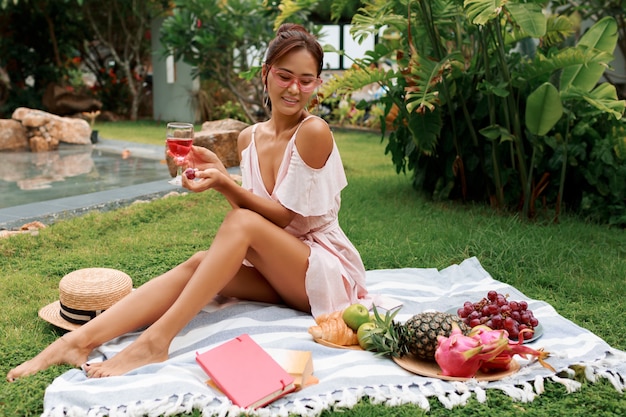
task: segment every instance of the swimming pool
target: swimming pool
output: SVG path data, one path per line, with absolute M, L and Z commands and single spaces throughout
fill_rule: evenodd
M 24 152 L 0 152 L 0 227 L 9 228 L 34 220 L 44 221 L 71 215 L 94 208 L 102 208 L 106 206 L 119 206 L 140 198 L 180 190 L 166 181 L 171 178 L 165 160 L 165 146 L 145 145 L 113 140 L 102 139 L 95 145 L 63 145 L 56 151 L 40 153 Z

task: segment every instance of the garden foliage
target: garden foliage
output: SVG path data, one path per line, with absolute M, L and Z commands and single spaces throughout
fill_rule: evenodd
M 553 208 L 556 221 L 563 207 L 610 224 L 626 225 L 626 162 L 623 114 L 626 103 L 618 98 L 615 85 L 602 81 L 602 75 L 611 62 L 618 38 L 618 27 L 614 17 L 605 16 L 583 31 L 572 16 L 546 13 L 547 1 L 457 0 L 415 1 L 399 0 L 368 0 L 353 18 L 351 34 L 358 40 L 377 35 L 377 46 L 342 76 L 323 84 L 322 93 L 328 97 L 346 94 L 376 82 L 388 92 L 374 103 L 385 110 L 380 119 L 386 149 L 398 172 L 411 172 L 414 186 L 437 199 L 490 202 L 494 207 L 518 209 L 527 217 L 535 217 L 541 208 Z M 379 64 L 385 61 L 394 63 L 390 69 Z

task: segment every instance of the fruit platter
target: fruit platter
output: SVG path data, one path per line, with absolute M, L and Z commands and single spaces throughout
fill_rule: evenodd
M 544 367 L 554 370 L 545 360 L 550 354 L 542 349 L 534 349 L 525 344 L 540 337 L 544 330 L 525 302 L 510 301 L 506 296 L 490 290 L 487 296 L 476 302 L 467 301 L 460 307 L 445 312 L 429 311 L 415 314 L 402 324 L 395 319 L 401 307 L 381 313 L 373 305 L 371 313 L 364 305 L 354 304 L 345 309 L 317 317 L 315 325 L 308 328 L 316 342 L 329 347 L 347 349 L 360 349 L 373 352 L 380 356 L 387 356 L 404 369 L 419 375 L 447 380 L 466 380 L 471 378 L 484 381 L 498 380 L 516 373 L 520 368 L 519 363 L 513 358 L 517 355 L 527 359 L 535 359 Z

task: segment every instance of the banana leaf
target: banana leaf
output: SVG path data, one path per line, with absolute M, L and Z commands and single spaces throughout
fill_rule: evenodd
M 539 5 L 530 3 L 519 4 L 513 3 L 507 3 L 506 7 L 513 19 L 522 30 L 525 33 L 529 36 L 535 38 L 543 37 L 546 33 L 547 27 L 547 20 Z
M 565 91 L 572 87 L 586 91 L 591 91 L 596 85 L 606 69 L 610 61 L 585 65 L 581 64 L 571 66 L 564 69 L 561 75 L 560 84 L 560 91 Z M 611 54 L 611 60 L 612 60 L 618 37 L 617 23 L 613 17 L 605 17 L 592 26 L 581 38 L 576 47 L 600 50 Z
M 560 93 L 563 100 L 573 99 L 578 100 L 583 99 L 603 113 L 609 113 L 618 120 L 622 117 L 626 107 L 626 100 L 618 100 L 616 89 L 614 85 L 609 83 L 602 83 L 591 91 L 586 91 L 575 88 L 571 88 L 565 92 Z
M 558 90 L 551 84 L 546 82 L 539 87 L 528 96 L 525 117 L 526 128 L 533 134 L 538 136 L 542 136 L 548 133 L 555 125 L 561 117 L 563 113 L 563 108 L 560 96 Z
M 468 18 L 473 24 L 484 26 L 490 21 L 496 18 L 501 12 L 502 7 L 507 3 L 506 0 L 465 0 L 464 5 L 465 11 Z

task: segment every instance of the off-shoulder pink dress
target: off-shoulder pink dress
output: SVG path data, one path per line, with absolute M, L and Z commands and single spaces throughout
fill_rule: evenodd
M 267 191 L 261 176 L 255 142 L 255 132 L 257 125 L 253 126 L 250 144 L 242 153 L 241 164 L 242 186 L 257 195 L 276 201 L 297 214 L 285 230 L 297 237 L 310 247 L 309 265 L 306 274 L 305 285 L 313 316 L 337 311 L 368 296 L 365 284 L 365 270 L 360 255 L 338 224 L 338 215 L 341 201 L 340 192 L 348 184 L 339 152 L 335 143 L 331 153 L 324 167 L 316 169 L 310 167 L 301 159 L 294 141 L 302 124 L 313 116 L 309 116 L 301 122 L 286 148 L 277 176 L 275 186 L 271 194 Z M 243 262 L 250 266 L 249 261 Z

